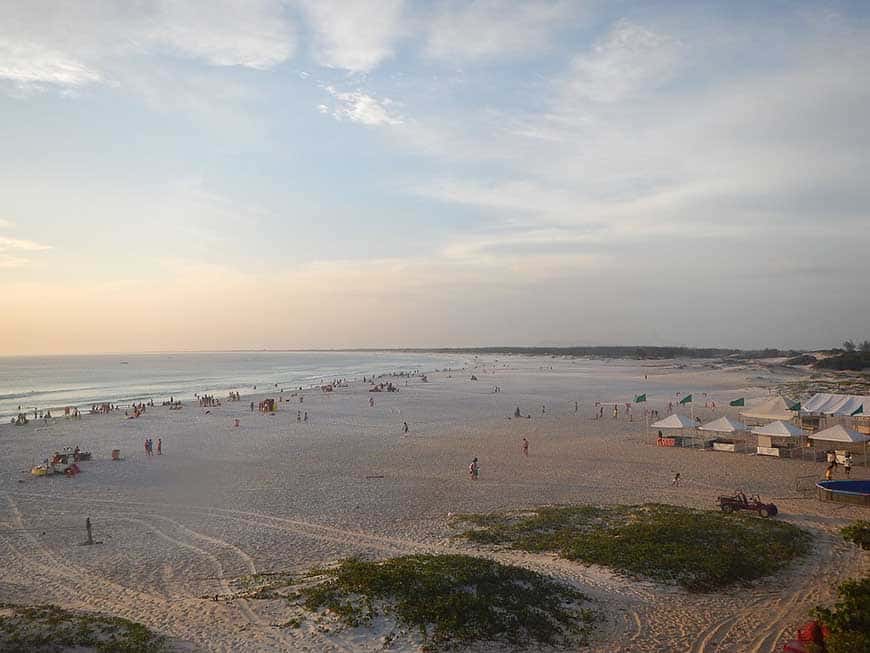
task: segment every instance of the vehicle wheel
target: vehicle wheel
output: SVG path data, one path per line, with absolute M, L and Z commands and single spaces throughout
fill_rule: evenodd
M 723 513 L 731 513 L 735 510 L 734 509 L 733 505 L 729 504 L 723 504 L 720 506 Z
M 768 518 L 770 516 L 770 512 L 768 508 L 767 507 L 763 507 L 759 509 L 759 515 L 764 518 Z

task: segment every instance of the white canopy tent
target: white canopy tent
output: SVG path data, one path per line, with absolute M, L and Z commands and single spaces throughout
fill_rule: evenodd
M 778 420 L 763 426 L 754 428 L 750 431 L 758 436 L 756 451 L 758 455 L 767 455 L 780 457 L 784 455 L 790 455 L 796 449 L 790 442 L 797 439 L 799 448 L 799 441 L 807 432 L 787 421 Z M 784 439 L 788 444 L 784 447 L 773 444 L 774 438 Z
M 667 417 L 652 424 L 652 428 L 679 429 L 691 429 L 695 428 L 695 422 L 690 418 L 686 416 L 677 414 L 672 414 Z
M 733 433 L 746 431 L 747 427 L 737 420 L 733 420 L 726 416 L 724 416 L 703 425 L 697 428 L 702 431 L 709 431 L 723 433 Z
M 806 413 L 825 415 L 847 416 L 851 415 L 858 409 L 864 406 L 864 413 L 870 413 L 870 396 L 854 395 L 846 395 L 823 393 L 818 393 L 802 404 L 802 411 Z
M 819 432 L 808 436 L 810 440 L 818 440 L 822 441 L 852 444 L 860 444 L 870 441 L 870 436 L 865 435 L 847 428 L 840 424 L 838 424 Z
M 695 434 L 694 431 L 696 424 L 690 417 L 684 415 L 672 414 L 652 424 L 652 428 L 657 429 L 664 429 L 690 431 L 688 435 L 694 438 Z M 682 440 L 680 444 L 682 447 Z
M 805 431 L 791 423 L 786 421 L 779 420 L 760 427 L 753 428 L 751 431 L 753 434 L 772 437 L 799 438 L 807 434 Z
M 712 448 L 714 451 L 737 452 L 743 449 L 745 445 L 745 438 L 738 439 L 732 436 L 739 433 L 745 433 L 747 429 L 745 425 L 726 416 L 724 416 L 697 427 L 699 431 L 704 431 L 732 435 L 731 439 L 716 439 L 712 441 Z
M 791 409 L 795 402 L 788 401 L 782 397 L 776 396 L 765 400 L 748 407 L 743 411 L 740 412 L 740 416 L 745 419 L 774 420 L 789 420 L 793 418 L 794 413 Z
M 840 445 L 840 449 L 847 450 L 853 445 L 859 444 L 863 445 L 864 455 L 864 464 L 867 465 L 867 444 L 870 440 L 870 436 L 858 432 L 848 428 L 840 424 L 836 425 L 809 436 L 810 440 L 836 444 Z

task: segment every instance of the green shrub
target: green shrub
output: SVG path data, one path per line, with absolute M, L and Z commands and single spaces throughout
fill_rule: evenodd
M 659 504 L 648 504 L 640 506 L 568 506 L 540 508 L 531 515 L 466 515 L 456 518 L 476 526 L 462 535 L 479 544 L 506 544 L 514 548 L 534 552 L 556 552 L 566 559 L 607 566 L 621 572 L 649 577 L 661 581 L 679 584 L 692 591 L 711 591 L 739 582 L 746 582 L 775 573 L 793 559 L 808 551 L 810 538 L 806 532 L 789 524 L 745 515 L 732 515 Z
M 870 521 L 863 520 L 859 520 L 841 529 L 841 535 L 847 540 L 859 545 L 865 550 L 870 549 Z
M 870 577 L 859 580 L 849 580 L 838 587 L 838 600 L 832 608 L 817 607 L 814 611 L 814 616 L 831 630 L 831 634 L 826 641 L 828 653 L 870 653 Z
M 168 650 L 166 639 L 153 633 L 141 624 L 117 617 L 69 611 L 51 605 L 25 606 L 10 604 L 0 604 L 0 609 L 6 614 L 0 614 L 0 651 L 29 651 L 33 653 L 48 653 L 76 647 L 90 647 L 98 653 L 163 653 Z
M 392 615 L 400 623 L 420 632 L 430 647 L 447 647 L 476 640 L 498 640 L 517 646 L 569 644 L 575 646 L 584 642 L 592 620 L 592 613 L 580 606 L 587 598 L 574 589 L 531 571 L 485 559 L 459 555 L 410 555 L 379 562 L 350 559 L 342 561 L 336 568 L 322 571 L 326 579 L 300 591 L 300 600 L 309 611 L 327 609 L 349 626 L 363 625 L 379 614 Z

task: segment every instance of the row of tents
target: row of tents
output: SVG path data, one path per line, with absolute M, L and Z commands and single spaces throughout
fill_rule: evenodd
M 821 446 L 844 451 L 863 445 L 866 464 L 867 444 L 870 440 L 870 434 L 860 432 L 840 422 L 812 433 L 791 421 L 797 418 L 803 421 L 804 416 L 819 418 L 850 416 L 862 420 L 870 415 L 870 396 L 825 394 L 821 393 L 812 397 L 802 405 L 795 402 L 789 402 L 781 397 L 773 397 L 758 403 L 740 412 L 740 417 L 747 420 L 762 420 L 768 422 L 753 428 L 727 416 L 720 417 L 704 424 L 698 424 L 688 416 L 673 414 L 650 425 L 656 429 L 678 430 L 687 433 L 689 437 L 703 439 L 707 433 L 722 434 L 726 437 L 738 437 L 749 432 L 757 437 L 757 454 L 781 455 L 782 451 L 806 445 L 801 450 L 801 456 L 809 446 Z M 736 446 L 726 441 L 719 447 L 714 439 L 713 447 L 736 452 Z M 786 446 L 780 447 L 773 442 L 781 442 Z

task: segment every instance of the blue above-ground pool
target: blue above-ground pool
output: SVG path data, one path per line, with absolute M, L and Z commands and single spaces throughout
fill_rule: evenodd
M 821 481 L 816 484 L 818 497 L 821 501 L 834 501 L 861 505 L 870 506 L 870 480 L 841 480 L 839 481 Z

